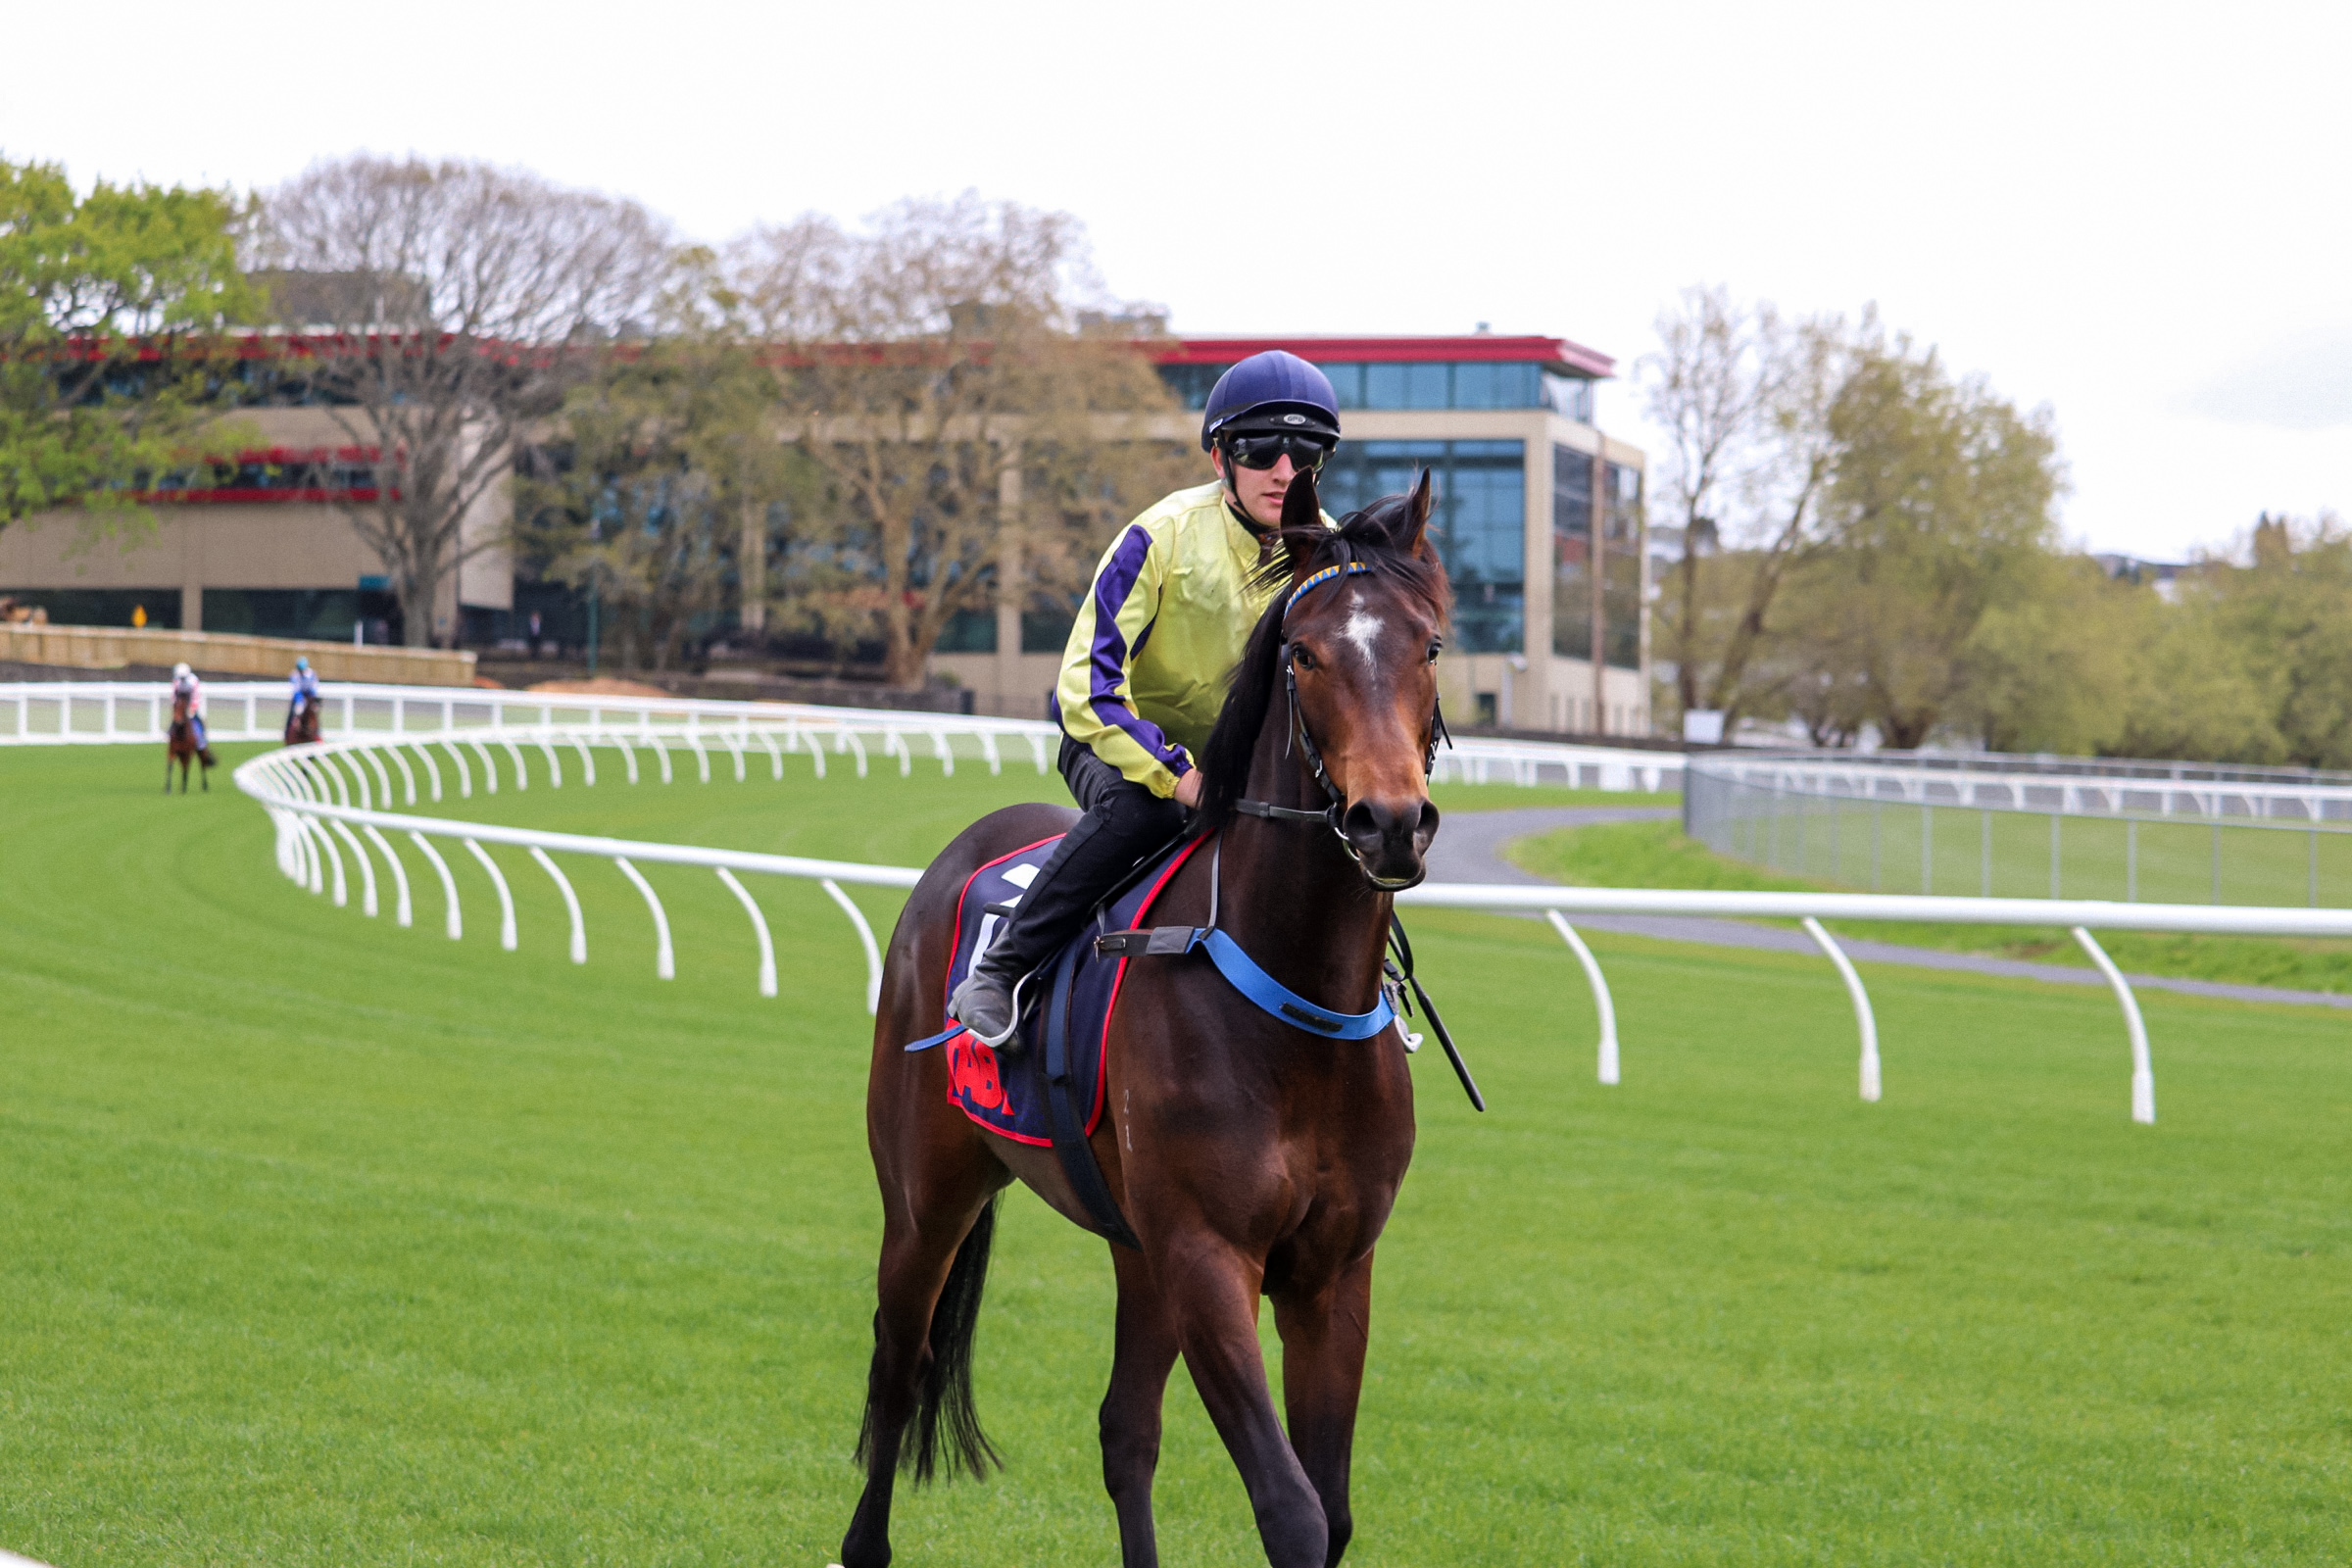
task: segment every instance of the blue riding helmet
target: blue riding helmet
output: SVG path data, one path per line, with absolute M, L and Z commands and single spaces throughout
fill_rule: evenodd
M 295 666 L 296 670 L 301 671 L 307 671 L 310 667 L 306 657 L 298 657 Z
M 1220 436 L 1244 433 L 1297 433 L 1337 445 L 1341 432 L 1336 394 L 1326 375 L 1312 364 L 1284 350 L 1267 350 L 1235 364 L 1219 377 L 1208 396 L 1200 437 L 1201 449 L 1210 450 Z

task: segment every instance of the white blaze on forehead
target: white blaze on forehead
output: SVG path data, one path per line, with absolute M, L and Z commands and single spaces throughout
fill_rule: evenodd
M 1350 616 L 1342 629 L 1342 635 L 1355 644 L 1368 666 L 1376 666 L 1375 643 L 1384 626 L 1383 620 L 1364 610 L 1361 594 L 1357 593 L 1350 596 Z

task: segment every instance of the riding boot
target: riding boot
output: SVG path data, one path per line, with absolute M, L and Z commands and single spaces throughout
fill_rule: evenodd
M 1147 855 L 1164 846 L 1182 828 L 1184 808 L 1127 780 L 1085 749 L 1065 747 L 1062 769 L 1087 813 L 1065 834 L 948 1004 L 948 1015 L 994 1049 L 1014 1042 L 1020 1014 L 1038 1000 L 1043 980 L 1023 981 L 1054 959 L 1102 899 Z

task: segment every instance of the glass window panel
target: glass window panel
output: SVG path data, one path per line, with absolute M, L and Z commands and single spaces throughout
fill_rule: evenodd
M 1363 365 L 1356 363 L 1322 363 L 1317 366 L 1332 383 L 1338 407 L 1343 410 L 1363 408 Z
M 1443 409 L 1449 405 L 1449 365 L 1443 363 L 1413 363 L 1405 366 L 1405 400 L 1402 407 L 1417 410 Z
M 1375 363 L 1364 366 L 1363 404 L 1364 408 L 1392 410 L 1405 408 L 1406 366 L 1394 363 Z

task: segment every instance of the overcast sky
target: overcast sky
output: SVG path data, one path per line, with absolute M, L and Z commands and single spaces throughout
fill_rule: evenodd
M 242 3 L 204 12 L 135 0 L 104 8 L 16 8 L 0 110 L 0 154 L 63 161 L 74 175 L 267 185 L 316 159 L 357 150 L 484 158 L 640 199 L 692 235 L 714 239 L 812 208 L 852 218 L 902 196 L 979 192 L 1078 214 L 1112 291 L 1169 306 L 1178 332 L 1540 332 L 1570 337 L 1632 364 L 1651 346 L 1653 318 L 1684 284 L 1719 281 L 1792 311 L 1855 311 L 1865 304 L 2018 403 L 2053 409 L 2073 480 L 2062 517 L 2070 538 L 2160 559 L 2230 540 L 2263 511 L 2352 510 L 2352 128 L 2344 103 L 2352 6 L 1849 5 L 1133 4 L 521 5 L 416 0 L 395 7 Z M 1612 383 L 1598 405 L 1605 427 L 1643 439 L 1634 393 Z

